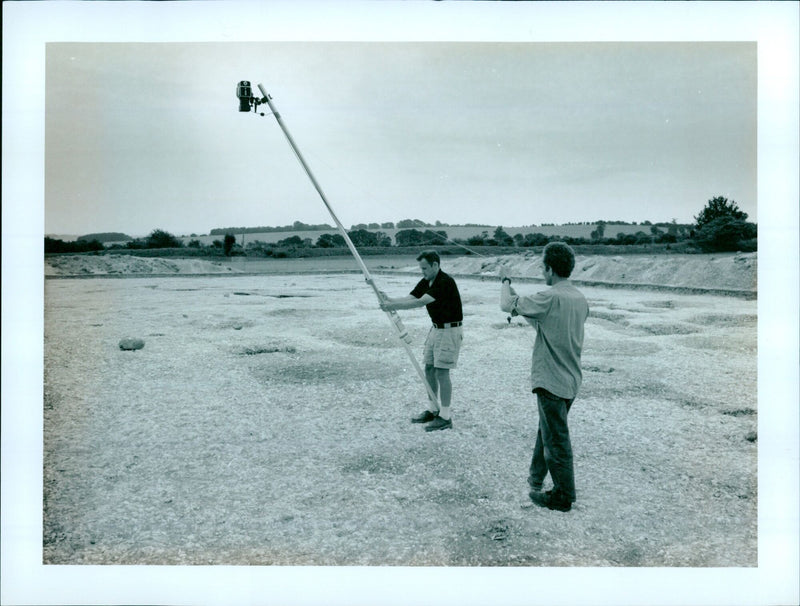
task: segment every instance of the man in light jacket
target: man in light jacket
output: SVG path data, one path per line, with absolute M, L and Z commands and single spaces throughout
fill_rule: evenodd
M 560 511 L 569 511 L 576 499 L 572 450 L 567 421 L 568 413 L 581 385 L 581 358 L 584 336 L 584 327 L 589 311 L 587 300 L 568 279 L 575 265 L 575 257 L 571 248 L 563 242 L 552 242 L 545 247 L 543 254 L 543 272 L 548 288 L 529 296 L 520 296 L 516 294 L 505 271 L 501 269 L 501 310 L 522 316 L 538 330 L 532 356 L 532 390 L 538 398 L 539 426 L 529 471 L 530 499 L 537 505 Z M 543 492 L 543 482 L 549 471 L 554 489 Z

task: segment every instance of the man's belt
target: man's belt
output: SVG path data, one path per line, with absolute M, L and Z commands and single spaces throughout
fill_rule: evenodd
M 462 321 L 457 321 L 459 322 L 443 323 L 433 323 L 433 326 L 438 329 L 443 329 L 447 328 L 458 327 L 462 325 Z

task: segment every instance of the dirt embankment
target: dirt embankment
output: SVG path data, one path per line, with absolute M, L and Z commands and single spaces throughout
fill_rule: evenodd
M 757 289 L 757 253 L 738 253 L 711 255 L 636 255 L 614 256 L 578 256 L 571 278 L 576 282 L 594 285 L 660 287 L 704 291 L 728 291 L 732 293 L 755 294 Z M 522 256 L 481 257 L 465 257 L 443 260 L 444 270 L 451 274 L 496 276 L 500 267 L 504 267 L 510 277 L 542 279 L 541 255 L 527 254 Z
M 135 275 L 162 274 L 204 274 L 227 273 L 232 272 L 231 268 L 226 266 L 219 262 L 197 259 L 173 259 L 138 257 L 130 255 L 63 255 L 45 258 L 45 276 Z
M 575 282 L 593 285 L 655 287 L 695 290 L 702 292 L 729 292 L 733 294 L 755 295 L 757 288 L 757 252 L 704 255 L 658 255 L 578 256 L 572 278 Z M 221 262 L 201 259 L 172 259 L 140 257 L 125 255 L 66 255 L 45 258 L 45 276 L 70 276 L 208 274 L 237 273 L 237 270 Z M 452 275 L 471 276 L 496 276 L 501 265 L 510 276 L 520 279 L 542 279 L 541 254 L 530 253 L 489 257 L 468 256 L 443 258 L 443 269 Z M 326 272 L 327 259 L 319 258 L 320 272 Z M 418 272 L 416 265 L 410 265 L 399 271 Z

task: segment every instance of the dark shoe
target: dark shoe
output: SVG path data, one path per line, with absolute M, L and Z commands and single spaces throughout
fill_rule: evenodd
M 532 491 L 529 494 L 531 501 L 537 505 L 543 507 L 547 507 L 548 509 L 566 512 L 571 510 L 571 501 L 559 494 L 551 490 L 546 492 Z
M 427 423 L 432 421 L 435 419 L 439 418 L 439 415 L 427 410 L 417 416 L 412 418 L 411 423 Z
M 442 430 L 452 428 L 452 420 L 448 419 L 446 420 L 438 416 L 431 422 L 425 427 L 425 431 L 431 431 Z

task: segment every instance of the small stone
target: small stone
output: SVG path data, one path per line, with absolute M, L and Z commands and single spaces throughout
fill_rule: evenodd
M 757 441 L 757 432 L 753 431 L 750 431 L 752 432 L 748 432 L 745 436 L 745 439 L 750 442 L 754 442 Z
M 135 350 L 142 349 L 145 345 L 143 339 L 127 337 L 122 339 L 119 343 L 119 348 L 122 350 Z

